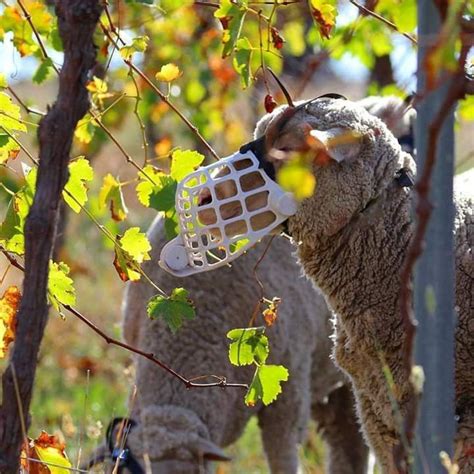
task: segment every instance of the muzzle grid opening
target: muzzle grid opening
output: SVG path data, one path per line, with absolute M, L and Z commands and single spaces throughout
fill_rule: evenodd
M 178 276 L 183 276 L 220 267 L 235 259 L 248 248 L 296 211 L 296 204 L 291 194 L 285 192 L 260 168 L 259 161 L 251 151 L 244 153 L 237 153 L 218 162 L 202 168 L 191 174 L 178 184 L 176 195 L 176 206 L 180 235 L 165 246 L 162 251 L 160 265 L 168 271 Z

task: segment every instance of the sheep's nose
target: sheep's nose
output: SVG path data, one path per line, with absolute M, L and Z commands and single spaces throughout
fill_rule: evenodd
M 207 191 L 202 191 L 199 193 L 198 200 L 198 206 L 202 206 L 205 205 L 210 204 L 212 200 L 212 196 L 210 192 L 206 190 Z

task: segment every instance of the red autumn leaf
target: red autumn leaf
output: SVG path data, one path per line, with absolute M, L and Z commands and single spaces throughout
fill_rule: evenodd
M 281 302 L 281 299 L 277 297 L 274 297 L 268 307 L 268 308 L 263 311 L 263 317 L 266 325 L 268 326 L 272 326 L 276 321 L 278 317 L 278 308 Z
M 0 358 L 3 358 L 6 354 L 9 344 L 15 339 L 16 325 L 17 324 L 16 317 L 21 297 L 20 290 L 15 286 L 10 286 L 5 292 L 3 296 L 0 300 Z
M 264 102 L 264 106 L 267 113 L 271 113 L 275 108 L 278 105 L 272 96 L 273 95 L 267 94 L 265 97 Z
M 23 444 L 21 456 L 21 465 L 28 474 L 50 474 L 53 472 L 62 472 L 70 470 L 72 466 L 65 452 L 65 444 L 60 442 L 59 438 L 42 431 L 39 437 L 34 440 L 28 438 L 28 442 Z
M 328 3 L 321 0 L 310 0 L 311 9 L 311 13 L 315 22 L 318 26 L 321 34 L 324 38 L 329 39 L 333 28 L 335 25 L 335 7 Z
M 281 35 L 279 31 L 274 27 L 271 27 L 271 32 L 272 42 L 274 46 L 277 50 L 282 48 L 285 41 L 285 40 Z

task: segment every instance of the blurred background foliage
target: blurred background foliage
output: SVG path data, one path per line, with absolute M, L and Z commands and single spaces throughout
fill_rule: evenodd
M 99 57 L 88 86 L 91 94 L 91 109 L 76 130 L 72 159 L 83 156 L 93 165 L 93 179 L 87 182 L 88 198 L 84 205 L 92 217 L 116 236 L 134 225 L 145 231 L 157 211 L 166 211 L 172 226 L 173 213 L 137 194 L 137 185 L 143 181 L 139 168 L 153 174 L 169 170 L 171 156 L 177 148 L 195 150 L 213 159 L 205 145 L 171 108 L 170 101 L 200 132 L 220 156 L 226 156 L 250 139 L 257 118 L 275 105 L 286 101 L 268 71 L 269 66 L 284 82 L 295 100 L 338 91 L 353 100 L 368 94 L 394 94 L 405 97 L 416 90 L 416 0 L 368 0 L 362 5 L 391 22 L 390 26 L 349 1 L 232 1 L 208 2 L 168 0 L 109 0 L 95 36 Z M 32 436 L 44 429 L 64 438 L 73 461 L 80 455 L 84 458 L 100 440 L 109 419 L 127 413 L 127 398 L 134 381 L 130 355 L 116 348 L 107 346 L 71 315 L 62 318 L 53 311 L 42 347 L 32 410 Z M 1 87 L 0 134 L 0 219 L 4 220 L 10 199 L 24 184 L 21 162 L 30 164 L 25 150 L 37 157 L 36 134 L 39 120 L 56 96 L 57 72 L 62 64 L 62 48 L 52 2 L 32 0 L 10 1 L 0 1 Z M 84 212 L 72 213 L 64 207 L 56 260 L 65 262 L 75 283 L 78 309 L 114 336 L 120 337 L 120 304 L 123 286 L 113 267 L 113 246 Z M 243 438 L 229 450 L 235 461 L 230 465 L 219 465 L 218 472 L 265 473 L 256 423 L 251 422 Z M 474 165 L 474 150 L 472 142 L 474 105 L 473 98 L 461 102 L 457 116 L 457 167 L 460 172 Z M 308 443 L 302 450 L 306 473 L 323 472 L 323 454 L 316 428 L 312 427 Z M 1 293 L 10 284 L 21 284 L 21 275 L 0 258 Z M 120 208 L 120 218 L 109 211 L 111 206 Z M 148 80 L 136 72 L 127 61 L 139 68 Z M 455 36 L 446 44 L 458 47 Z M 154 88 L 158 88 L 166 101 L 162 101 Z M 161 69 L 170 62 L 177 68 Z

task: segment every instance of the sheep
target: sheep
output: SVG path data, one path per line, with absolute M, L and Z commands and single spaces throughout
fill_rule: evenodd
M 289 232 L 298 246 L 297 254 L 305 272 L 322 291 L 336 316 L 334 357 L 338 365 L 351 379 L 357 403 L 357 408 L 366 438 L 385 473 L 397 472 L 393 456 L 401 429 L 394 414 L 391 396 L 395 401 L 403 418 L 406 412 L 411 391 L 408 373 L 403 362 L 402 349 L 405 335 L 399 307 L 400 270 L 413 233 L 412 199 L 415 193 L 396 179 L 402 171 L 406 185 L 407 176 L 415 175 L 416 169 L 413 157 L 403 151 L 394 136 L 380 119 L 370 114 L 359 103 L 325 98 L 307 103 L 296 108 L 281 107 L 260 119 L 255 130 L 255 138 L 265 136 L 266 150 L 264 159 L 278 170 L 284 161 L 291 159 L 291 151 L 311 151 L 317 155 L 311 166 L 318 183 L 314 194 L 301 202 L 295 215 L 288 219 Z M 458 323 L 456 331 L 456 408 L 459 416 L 456 443 L 461 473 L 473 471 L 474 420 L 473 403 L 474 386 L 473 325 L 474 264 L 474 200 L 472 183 L 467 196 L 456 198 L 456 307 L 458 311 Z M 384 368 L 388 368 L 395 382 L 390 394 Z M 223 213 L 224 220 L 233 216 Z
M 282 297 L 277 324 L 267 329 L 270 342 L 270 363 L 284 364 L 289 370 L 290 377 L 277 401 L 266 407 L 260 406 L 250 409 L 243 404 L 243 391 L 236 389 L 186 389 L 176 380 L 163 374 L 160 368 L 143 359 L 135 360 L 138 393 L 131 416 L 140 422 L 131 432 L 127 442 L 131 451 L 138 457 L 146 453 L 150 458 L 153 473 L 195 473 L 210 460 L 228 459 L 222 449 L 238 439 L 250 417 L 257 414 L 261 429 L 264 448 L 272 473 L 296 473 L 298 464 L 297 446 L 302 440 L 310 414 L 315 419 L 329 448 L 328 471 L 337 474 L 366 473 L 368 452 L 355 415 L 353 397 L 347 380 L 330 359 L 331 316 L 323 297 L 314 290 L 310 282 L 301 277 L 301 271 L 291 254 L 293 249 L 287 238 L 274 239 L 258 269 L 258 274 L 264 285 L 266 295 Z M 252 274 L 256 261 L 265 249 L 267 242 L 258 245 L 232 266 L 184 280 L 171 277 L 156 265 L 162 246 L 166 243 L 162 219 L 158 217 L 153 223 L 148 234 L 152 246 L 151 261 L 143 268 L 159 286 L 168 291 L 175 287 L 185 285 L 197 307 L 197 319 L 186 323 L 176 335 L 171 335 L 162 321 L 150 321 L 146 314 L 145 305 L 154 292 L 152 287 L 143 282 L 129 283 L 124 300 L 124 317 L 123 334 L 126 341 L 158 356 L 175 369 L 189 377 L 204 374 L 224 374 L 229 381 L 251 381 L 252 369 L 248 367 L 234 367 L 227 360 L 228 342 L 224 335 L 232 328 L 247 326 L 254 306 L 259 297 L 258 285 Z
M 313 291 L 306 282 L 299 282 L 302 287 L 288 295 L 286 290 L 275 289 L 276 293 L 284 297 L 283 317 L 287 318 L 285 308 L 296 304 L 300 311 L 292 318 L 312 335 L 313 352 L 306 350 L 308 361 L 303 365 L 301 377 L 311 385 L 311 410 L 328 448 L 328 472 L 339 474 L 364 472 L 367 460 L 367 449 L 362 441 L 353 408 L 353 400 L 347 380 L 329 359 L 331 346 L 329 335 L 332 331 L 329 311 L 322 295 Z M 148 321 L 144 304 L 153 294 L 153 289 L 143 282 L 129 284 L 124 301 L 124 319 L 123 334 L 128 343 L 158 354 L 164 354 L 171 360 L 175 360 L 174 353 L 182 350 L 182 345 L 203 327 L 224 334 L 223 320 L 227 328 L 247 325 L 248 312 L 235 315 L 229 319 L 233 306 L 225 307 L 218 305 L 202 306 L 199 298 L 200 320 L 183 329 L 170 343 L 168 334 L 160 323 Z M 176 402 L 171 406 L 164 407 L 169 397 L 157 386 L 162 375 L 157 369 L 137 360 L 138 383 L 139 391 L 145 394 L 135 406 L 134 417 L 142 421 L 138 434 L 134 428 L 130 440 L 134 453 L 143 454 L 142 435 L 153 446 L 161 436 L 172 438 L 176 429 L 171 422 L 182 415 L 191 425 L 196 411 L 206 423 L 216 421 L 202 406 L 201 398 L 192 392 L 185 392 L 186 406 L 190 411 L 186 416 Z M 399 135 L 406 135 L 410 132 L 408 125 L 400 126 L 401 113 L 403 102 L 397 99 L 367 98 L 365 104 L 393 125 Z M 186 363 L 170 364 L 181 371 L 199 369 L 202 374 L 221 367 L 223 372 L 236 379 L 244 375 L 241 369 L 236 369 L 228 364 L 218 365 L 207 360 L 202 363 L 205 353 L 188 369 Z M 229 293 L 236 276 L 233 272 L 220 272 L 210 285 L 205 282 L 188 280 L 185 285 L 202 295 L 212 287 L 214 281 L 219 281 L 220 293 Z M 212 443 L 207 439 L 199 438 L 201 452 L 207 457 L 226 459 L 216 443 L 223 445 L 223 436 L 214 425 L 212 436 Z M 291 279 L 297 280 L 298 268 L 292 258 L 279 258 L 280 252 L 270 249 L 268 259 Z M 165 242 L 161 219 L 157 218 L 151 227 L 148 235 L 153 248 L 153 262 Z M 146 268 L 152 279 L 162 286 L 181 285 L 180 281 L 169 281 L 156 264 L 150 262 Z M 225 403 L 245 421 L 253 412 L 248 410 L 243 414 L 240 399 L 233 396 L 230 404 L 220 394 L 214 406 L 219 407 Z M 193 456 L 191 463 L 186 465 L 186 470 L 192 471 L 192 464 L 196 465 L 198 448 L 193 430 L 189 440 L 175 438 L 175 443 L 182 443 Z M 168 432 L 162 430 L 157 438 L 153 433 L 153 416 L 165 416 L 163 412 L 172 414 L 167 426 Z M 219 339 L 219 343 L 210 351 L 218 362 L 226 351 L 225 340 Z M 243 281 L 249 281 L 251 264 L 245 271 L 242 265 L 238 265 L 237 275 L 244 275 Z M 272 277 L 263 264 L 259 272 L 264 281 L 272 281 Z M 283 405 L 280 411 L 270 407 L 265 409 L 270 419 L 285 409 Z M 290 454 L 289 459 L 295 459 L 295 443 L 289 447 Z M 262 247 L 251 252 L 253 260 L 263 251 Z M 281 334 L 277 333 L 271 342 L 280 345 Z M 286 241 L 278 243 L 289 252 L 292 248 Z M 211 322 L 202 319 L 209 317 L 203 312 L 208 306 Z M 311 378 L 308 382 L 307 364 L 311 364 Z M 285 353 L 282 363 L 295 357 Z M 166 468 L 160 461 L 153 471 Z M 267 450 L 269 459 L 274 455 L 271 445 Z M 177 469 L 176 463 L 170 460 L 172 472 Z M 305 300 L 306 304 L 300 307 L 299 300 Z M 270 439 L 275 436 L 268 432 L 266 437 Z M 299 411 L 304 412 L 308 410 L 307 405 Z M 276 466 L 276 461 L 270 460 L 271 466 Z M 293 405 L 297 405 L 297 400 L 290 400 Z M 232 408 L 232 403 L 237 403 L 237 408 Z M 280 472 L 278 465 L 273 472 Z M 295 380 L 293 373 L 289 383 Z M 306 405 L 309 397 L 303 397 Z M 103 446 L 100 457 L 105 454 Z M 239 435 L 236 431 L 233 440 Z

